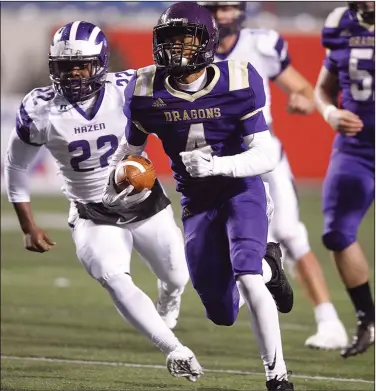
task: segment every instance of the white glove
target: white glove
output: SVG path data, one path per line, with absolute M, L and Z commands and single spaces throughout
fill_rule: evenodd
M 186 171 L 193 177 L 206 177 L 214 175 L 213 171 L 214 167 L 214 162 L 212 154 L 205 153 L 198 149 L 193 151 L 185 152 L 181 152 L 180 155 L 182 157 L 182 161 L 186 168 Z
M 109 176 L 108 182 L 106 186 L 102 195 L 102 201 L 103 205 L 113 212 L 121 212 L 130 208 L 142 202 L 148 198 L 151 194 L 151 190 L 145 189 L 138 193 L 133 195 L 128 195 L 134 190 L 134 186 L 130 185 L 121 192 L 119 194 L 116 192 L 114 179 L 115 171 L 115 167 L 111 172 Z

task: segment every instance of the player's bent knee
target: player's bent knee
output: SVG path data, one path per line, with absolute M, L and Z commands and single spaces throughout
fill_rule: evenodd
M 169 279 L 166 283 L 175 289 L 179 290 L 184 289 L 187 284 L 189 280 L 189 275 L 188 270 L 186 271 L 182 271 L 179 273 L 175 272 L 170 274 Z
M 287 250 L 291 259 L 295 261 L 298 260 L 310 251 L 310 248 L 307 230 L 305 226 L 302 222 L 298 222 L 295 226 L 293 231 L 289 230 L 284 232 L 279 232 L 275 235 L 278 239 L 284 246 Z
M 222 326 L 230 326 L 234 324 L 237 318 L 238 313 L 238 309 L 234 308 L 227 310 L 224 308 L 223 303 L 204 303 L 206 310 L 207 317 L 211 320 L 214 324 Z
M 324 245 L 328 250 L 333 251 L 342 251 L 348 247 L 356 241 L 356 233 L 346 233 L 339 230 L 333 230 L 323 234 L 322 239 Z
M 102 277 L 97 279 L 100 284 L 105 287 L 110 287 L 113 285 L 118 285 L 120 282 L 124 287 L 125 290 L 127 286 L 134 286 L 133 280 L 130 274 L 126 272 L 117 272 L 113 273 L 109 273 Z

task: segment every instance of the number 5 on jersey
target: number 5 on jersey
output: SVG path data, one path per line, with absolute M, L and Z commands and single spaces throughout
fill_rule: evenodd
M 351 94 L 354 100 L 359 101 L 366 101 L 372 97 L 374 101 L 373 80 L 373 74 L 369 71 L 364 69 L 360 69 L 360 62 L 374 60 L 374 50 L 370 48 L 355 48 L 350 50 L 349 71 L 349 75 L 352 82 L 351 87 Z

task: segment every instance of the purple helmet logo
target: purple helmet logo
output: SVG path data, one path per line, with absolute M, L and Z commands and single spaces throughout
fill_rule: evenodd
M 154 61 L 158 68 L 164 68 L 168 73 L 178 77 L 196 72 L 205 67 L 214 61 L 214 56 L 218 46 L 219 40 L 219 35 L 217 26 L 215 21 L 208 10 L 194 2 L 181 2 L 173 5 L 166 10 L 161 16 L 157 25 L 153 30 L 153 53 Z
M 55 33 L 50 48 L 49 58 L 50 78 L 56 91 L 68 100 L 72 102 L 83 101 L 89 98 L 99 91 L 105 83 L 108 70 L 109 56 L 108 42 L 102 30 L 93 24 L 83 21 L 75 21 L 64 26 Z M 75 66 L 79 68 L 87 66 L 90 74 L 87 78 L 78 78 L 72 77 L 72 70 Z

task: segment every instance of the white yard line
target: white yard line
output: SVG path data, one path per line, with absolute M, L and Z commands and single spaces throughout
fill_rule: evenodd
M 160 369 L 166 370 L 166 367 L 162 365 L 142 364 L 116 362 L 94 361 L 79 360 L 61 359 L 41 357 L 30 357 L 10 356 L 2 355 L 1 359 L 9 360 L 28 361 L 46 362 L 71 364 L 90 365 L 110 366 L 117 367 L 130 367 L 137 368 Z M 319 376 L 299 375 L 294 374 L 290 376 L 293 378 L 317 381 L 327 381 L 342 382 L 355 383 L 374 384 L 373 381 L 363 379 L 343 378 Z M 204 367 L 204 371 L 208 373 L 215 373 L 226 374 L 243 375 L 264 376 L 264 373 L 235 370 L 209 369 L 205 368 Z
M 36 212 L 35 215 L 36 220 L 43 228 L 47 229 L 68 230 L 68 213 L 40 213 Z M 2 213 L 1 218 L 1 231 L 20 231 L 19 224 L 17 218 L 15 214 L 6 213 Z

